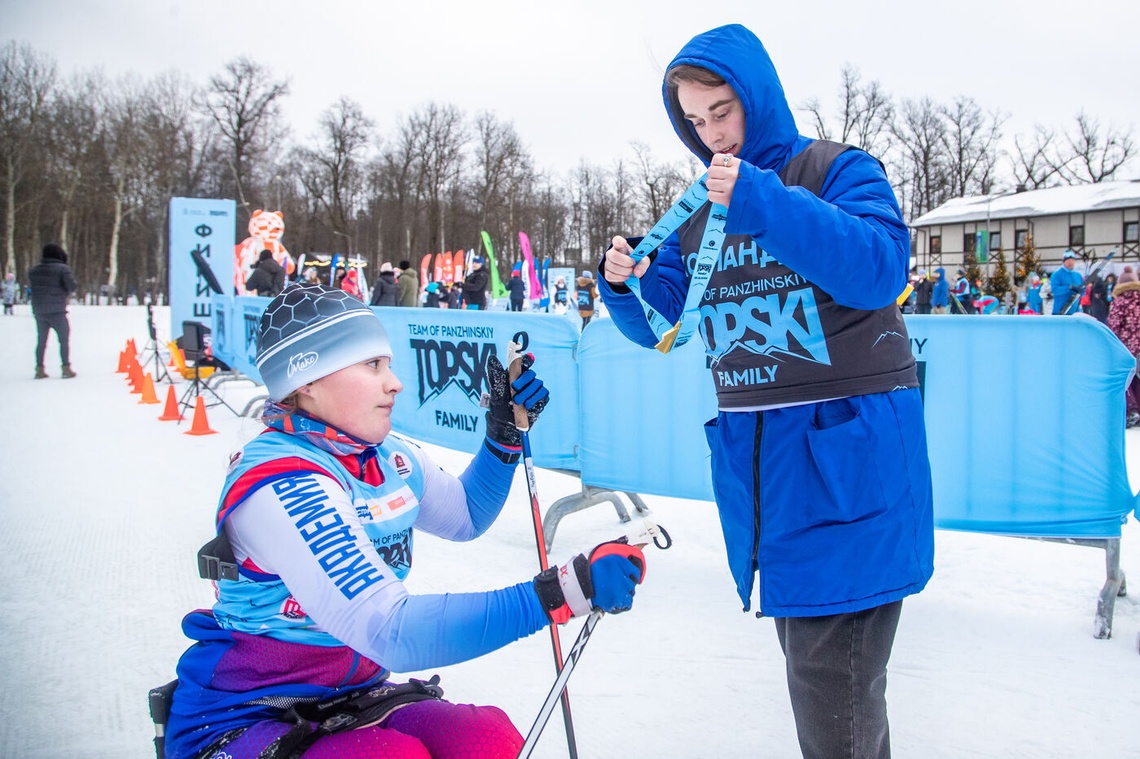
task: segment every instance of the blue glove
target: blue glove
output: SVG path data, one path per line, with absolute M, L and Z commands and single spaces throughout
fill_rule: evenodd
M 524 354 L 522 358 L 522 374 L 511 384 L 508 373 L 495 354 L 489 357 L 486 368 L 487 381 L 489 390 L 485 398 L 485 403 L 488 408 L 486 415 L 487 437 L 502 446 L 517 448 L 521 446 L 521 436 L 515 424 L 512 401 L 526 409 L 528 426 L 532 427 L 549 400 L 549 391 L 531 368 L 535 358 L 530 354 Z
M 591 551 L 589 558 L 580 554 L 561 567 L 552 567 L 535 577 L 534 585 L 541 603 L 552 623 L 563 624 L 573 617 L 586 615 L 596 608 L 608 613 L 621 613 L 631 608 L 637 585 L 644 580 L 646 569 L 645 559 L 641 549 L 622 540 L 600 544 Z

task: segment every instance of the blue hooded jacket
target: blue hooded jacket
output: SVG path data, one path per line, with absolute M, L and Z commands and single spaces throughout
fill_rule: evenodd
M 935 270 L 939 276 L 933 287 L 931 302 L 932 307 L 948 307 L 949 303 L 949 284 L 946 278 L 946 273 L 944 268 L 940 267 Z
M 768 616 L 815 616 L 857 611 L 899 599 L 921 590 L 933 572 L 933 525 L 930 474 L 919 389 L 909 387 L 891 392 L 855 395 L 760 411 L 724 411 L 705 427 L 712 455 L 712 477 L 730 568 L 746 610 L 758 572 L 760 609 Z M 761 42 L 744 26 L 730 25 L 696 36 L 669 65 L 691 64 L 717 73 L 735 90 L 745 114 L 745 138 L 736 155 L 741 160 L 725 227 L 726 235 L 748 235 L 762 251 L 830 295 L 839 306 L 871 312 L 893 303 L 908 281 L 909 233 L 881 164 L 862 150 L 849 150 L 834 158 L 818 197 L 808 189 L 784 186 L 777 172 L 813 141 L 799 134 L 775 69 Z M 689 284 L 686 258 L 675 233 L 662 245 L 640 281 L 643 298 L 669 321 L 678 319 Z M 650 348 L 657 342 L 639 301 L 625 285 L 610 283 L 599 277 L 604 299 L 617 327 L 633 341 Z M 707 166 L 713 154 L 701 141 L 665 85 L 664 102 L 678 137 Z

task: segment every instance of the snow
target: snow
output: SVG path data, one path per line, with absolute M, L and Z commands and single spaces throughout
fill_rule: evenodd
M 73 380 L 59 380 L 54 336 L 48 346 L 49 380 L 32 380 L 35 329 L 26 305 L 0 319 L 0 342 L 9 358 L 0 365 L 3 454 L 0 458 L 0 552 L 6 563 L 0 703 L 0 757 L 153 757 L 146 691 L 173 678 L 175 662 L 187 644 L 178 624 L 186 612 L 212 603 L 211 584 L 197 577 L 195 551 L 211 536 L 214 507 L 229 452 L 257 433 L 260 425 L 216 406 L 207 415 L 216 435 L 185 436 L 190 423 L 158 422 L 163 405 L 140 405 L 115 368 L 128 336 L 146 345 L 146 312 L 140 307 L 72 307 Z M 984 535 L 938 531 L 935 576 L 924 593 L 907 600 L 889 671 L 888 694 L 894 755 L 901 757 L 1140 757 L 1140 656 L 1137 652 L 1140 610 L 1134 595 L 1117 599 L 1113 639 L 1092 638 L 1093 614 L 1104 576 L 1104 552 L 1084 547 Z M 648 548 L 648 573 L 632 613 L 602 618 L 569 684 L 581 757 L 797 757 L 798 752 L 778 644 L 770 621 L 742 613 L 726 568 L 714 505 L 648 496 L 644 498 L 676 543 L 667 553 Z M 414 593 L 498 588 L 531 576 L 538 570 L 525 480 L 520 466 L 510 501 L 498 523 L 479 541 L 459 545 L 420 535 L 409 585 Z M 439 670 L 448 699 L 500 705 L 525 735 L 554 678 L 549 636 L 542 632 L 480 659 Z M 554 562 L 624 532 L 609 504 L 566 516 L 551 547 Z M 571 476 L 539 469 L 536 482 L 543 508 L 580 487 Z M 1121 563 L 1140 585 L 1140 528 L 1134 520 L 1125 525 Z M 566 757 L 561 712 L 555 709 L 535 756 Z M 1133 487 L 1140 479 L 1140 430 L 1128 430 L 1129 466 Z M 427 445 L 441 466 L 458 473 L 469 456 Z M 258 388 L 238 381 L 221 387 L 238 409 Z M 582 622 L 574 620 L 562 630 L 563 648 L 567 651 Z M 169 317 L 159 308 L 160 337 Z
M 1051 215 L 1134 208 L 1140 204 L 1140 181 L 1108 181 L 1094 184 L 1066 186 L 1020 192 L 955 198 L 917 218 L 911 223 L 911 227 L 924 227 L 941 224 L 990 219 L 1028 218 Z

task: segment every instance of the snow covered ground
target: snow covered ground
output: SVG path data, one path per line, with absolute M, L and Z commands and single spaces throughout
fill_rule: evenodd
M 59 380 L 54 338 L 48 347 L 49 380 L 33 381 L 34 323 L 24 305 L 15 316 L 0 317 L 0 552 L 5 568 L 0 666 L 0 757 L 148 757 L 153 755 L 146 691 L 173 678 L 174 663 L 187 644 L 178 624 L 186 611 L 211 604 L 211 585 L 197 577 L 195 552 L 211 535 L 215 501 L 229 453 L 258 432 L 258 423 L 211 408 L 208 422 L 220 435 L 185 436 L 189 423 L 160 422 L 163 405 L 140 405 L 115 369 L 127 337 L 146 344 L 145 310 L 139 307 L 74 307 L 71 313 L 74 380 Z M 1091 637 L 1096 598 L 1104 579 L 1103 550 L 977 534 L 937 532 L 936 575 L 924 593 L 906 601 L 887 688 L 896 757 L 1140 757 L 1140 654 L 1140 526 L 1133 519 L 1125 528 L 1121 562 L 1133 581 L 1133 595 L 1118 599 L 1112 640 Z M 585 757 L 798 757 L 779 648 L 770 621 L 742 613 L 726 568 L 713 504 L 649 497 L 645 499 L 676 540 L 673 550 L 648 553 L 649 573 L 632 612 L 602 619 L 569 685 L 580 754 Z M 457 545 L 420 535 L 410 585 L 413 592 L 488 589 L 533 576 L 537 568 L 526 486 L 520 468 L 510 502 L 497 524 L 478 542 Z M 525 734 L 554 677 L 549 636 L 540 633 L 478 660 L 438 670 L 450 700 L 500 705 Z M 611 507 L 602 504 L 562 520 L 551 558 L 558 561 L 622 532 Z M 579 489 L 577 479 L 540 469 L 537 484 L 543 507 Z M 566 756 L 561 715 L 554 712 L 536 755 Z M 1140 481 L 1140 430 L 1128 430 L 1129 466 L 1134 488 Z M 442 466 L 458 473 L 468 456 L 428 445 Z M 222 386 L 228 399 L 241 404 L 256 391 L 246 382 Z M 562 633 L 567 650 L 580 624 L 573 621 Z M 167 333 L 168 313 L 158 309 L 160 336 Z

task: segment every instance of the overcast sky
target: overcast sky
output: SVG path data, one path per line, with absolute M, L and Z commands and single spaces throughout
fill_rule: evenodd
M 1140 132 L 1136 76 L 1140 69 L 1140 4 L 1134 0 L 959 0 L 940 4 L 909 0 L 766 2 L 759 0 L 722 0 L 716 3 L 663 0 L 480 1 L 440 0 L 357 1 L 343 0 L 249 2 L 242 0 L 0 0 L 0 34 L 54 55 L 62 74 L 101 66 L 110 77 L 132 71 L 144 77 L 173 67 L 201 84 L 238 55 L 249 55 L 292 84 L 285 110 L 299 142 L 313 133 L 317 115 L 342 94 L 359 102 L 382 134 L 392 134 L 395 121 L 430 101 L 454 104 L 469 114 L 486 109 L 513 123 L 539 167 L 562 171 L 585 159 L 602 164 L 629 153 L 630 141 L 645 141 L 660 159 L 687 157 L 666 121 L 659 94 L 662 69 L 689 37 L 723 23 L 745 23 L 763 40 L 775 62 L 793 107 L 817 97 L 833 115 L 841 70 L 848 62 L 898 100 L 926 96 L 947 105 L 958 95 L 972 96 L 984 109 L 1010 113 L 1006 134 L 1031 133 L 1034 123 L 1069 128 L 1081 109 L 1107 126 Z M 800 129 L 811 135 L 802 113 Z

